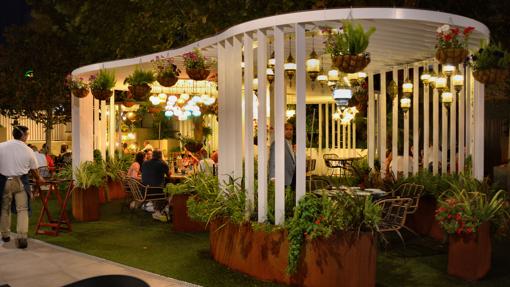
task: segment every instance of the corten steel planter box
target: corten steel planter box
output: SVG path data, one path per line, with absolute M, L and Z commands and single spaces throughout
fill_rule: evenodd
M 172 208 L 172 230 L 176 232 L 202 232 L 206 231 L 206 227 L 204 223 L 198 222 L 190 219 L 188 215 L 187 201 L 190 195 L 184 194 L 179 194 L 177 195 L 173 195 L 171 200 Z
M 126 193 L 124 189 L 124 187 L 121 181 L 117 180 L 116 181 L 110 180 L 108 180 L 107 183 L 108 187 L 109 197 L 111 200 L 119 199 L 123 199 L 126 197 Z
M 80 188 L 75 187 L 72 194 L 72 213 L 75 219 L 79 221 L 96 221 L 100 219 L 100 208 L 98 188 L 96 187 L 91 187 L 85 190 Z
M 237 225 L 227 222 L 211 222 L 210 231 L 210 242 L 212 255 L 215 260 L 233 269 L 247 274 L 261 280 L 272 281 L 300 286 L 344 286 L 348 287 L 375 286 L 376 270 L 376 245 L 374 235 L 367 233 L 361 233 L 358 238 L 356 233 L 348 232 L 336 234 L 327 239 L 307 240 L 303 247 L 301 261 L 296 274 L 290 277 L 286 273 L 288 250 L 287 232 L 283 230 L 269 233 L 253 230 L 250 224 Z
M 487 223 L 483 223 L 476 234 L 464 235 L 460 236 L 454 235 L 449 237 L 448 266 L 448 274 L 458 277 L 465 280 L 472 281 L 483 278 L 489 271 L 491 267 L 491 256 L 492 248 L 490 234 L 490 225 Z
M 437 208 L 437 202 L 435 198 L 431 196 L 425 196 L 420 199 L 418 207 L 415 213 L 408 216 L 406 220 L 406 226 L 407 226 L 416 232 L 421 235 L 428 236 L 436 240 L 440 241 L 444 240 L 444 233 L 439 224 L 435 218 L 435 211 Z

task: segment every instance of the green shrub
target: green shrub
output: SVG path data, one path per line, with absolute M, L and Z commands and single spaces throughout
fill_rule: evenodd
M 472 65 L 475 70 L 498 69 L 508 69 L 510 66 L 510 54 L 499 44 L 491 43 L 487 45 L 482 44 L 481 48 L 472 57 Z
M 105 69 L 101 69 L 98 74 L 96 77 L 96 75 L 92 75 L 89 79 L 89 83 L 91 91 L 92 90 L 110 90 L 114 87 L 116 83 L 115 74 L 113 71 L 109 71 Z
M 134 86 L 139 85 L 150 84 L 154 82 L 155 80 L 155 76 L 153 72 L 154 71 L 145 71 L 138 68 L 136 68 L 133 73 L 124 80 L 124 84 L 128 84 Z
M 365 32 L 364 27 L 360 24 L 355 25 L 348 21 L 343 21 L 343 30 L 338 33 L 329 33 L 328 37 L 326 41 L 326 52 L 330 54 L 333 57 L 341 55 L 357 55 L 365 52 L 368 46 L 370 37 L 376 30 L 373 26 Z
M 106 175 L 104 167 L 102 163 L 97 163 L 89 161 L 85 161 L 80 164 L 74 171 L 75 181 L 75 186 L 82 189 L 87 189 L 90 187 L 99 187 L 103 185 L 105 181 L 105 177 Z

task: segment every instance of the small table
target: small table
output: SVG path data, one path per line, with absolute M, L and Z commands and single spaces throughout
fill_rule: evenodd
M 66 207 L 71 195 L 74 186 L 72 180 L 61 180 L 51 179 L 46 181 L 43 185 L 48 186 L 48 190 L 42 190 L 38 184 L 33 186 L 39 191 L 42 204 L 41 212 L 36 226 L 35 233 L 55 236 L 59 235 L 60 230 L 71 231 L 71 224 L 66 211 Z M 52 194 L 54 194 L 58 202 L 59 213 L 58 214 L 58 218 L 54 219 L 51 215 L 48 206 L 48 202 Z M 63 200 L 58 189 L 58 184 L 69 183 L 65 197 Z M 49 230 L 42 228 L 49 227 Z

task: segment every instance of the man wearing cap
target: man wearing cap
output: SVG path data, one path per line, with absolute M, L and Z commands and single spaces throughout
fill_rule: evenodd
M 0 210 L 0 231 L 3 242 L 8 242 L 10 238 L 11 212 L 11 205 L 14 203 L 17 214 L 17 236 L 16 243 L 17 247 L 22 249 L 27 247 L 27 239 L 29 219 L 28 217 L 30 194 L 30 187 L 27 173 L 31 172 L 38 184 L 44 183 L 44 179 L 39 174 L 37 161 L 33 151 L 26 144 L 29 133 L 27 127 L 23 126 L 14 126 L 12 134 L 15 139 L 0 143 Z

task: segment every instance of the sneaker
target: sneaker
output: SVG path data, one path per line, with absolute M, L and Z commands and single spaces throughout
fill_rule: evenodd
M 153 219 L 163 222 L 167 222 L 168 220 L 167 215 L 164 213 L 158 212 L 160 211 L 155 211 L 152 215 Z
M 17 248 L 22 249 L 26 249 L 28 245 L 27 238 L 18 238 L 16 241 Z
M 9 242 L 10 241 L 10 237 L 8 236 L 4 237 L 3 235 L 2 237 L 2 241 L 5 242 Z

